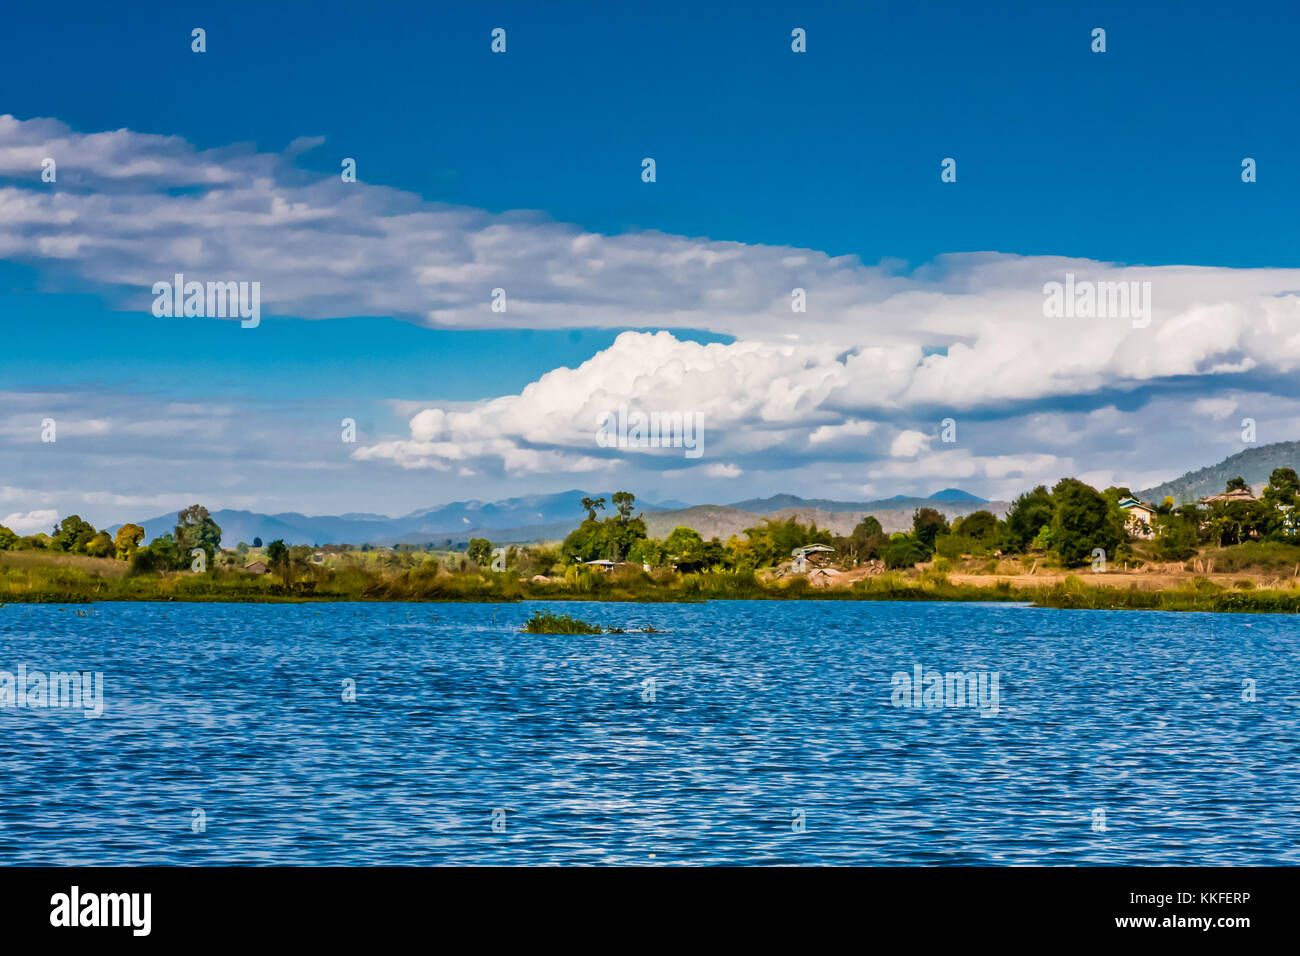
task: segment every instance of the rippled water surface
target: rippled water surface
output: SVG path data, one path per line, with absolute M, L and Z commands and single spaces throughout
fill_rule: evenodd
M 851 602 L 721 602 L 704 605 L 100 604 L 88 607 L 0 606 L 0 669 L 102 671 L 105 701 L 102 718 L 54 709 L 0 708 L 0 863 L 550 864 L 1300 863 L 1300 622 L 1289 616 L 1057 611 L 1005 605 Z M 927 671 L 997 671 L 999 709 L 893 707 L 891 676 L 919 664 Z M 541 605 L 609 627 L 653 626 L 664 633 L 535 637 L 517 629 Z M 1257 701 L 1242 700 L 1246 680 L 1255 681 Z M 342 700 L 348 680 L 355 681 L 356 701 Z

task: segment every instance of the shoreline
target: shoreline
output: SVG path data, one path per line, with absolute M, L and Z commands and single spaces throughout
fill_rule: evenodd
M 1170 565 L 1094 572 L 1084 569 L 1024 567 L 1024 562 L 1003 562 L 1000 568 L 979 569 L 973 560 L 954 568 L 923 564 L 908 569 L 882 570 L 865 566 L 841 572 L 814 568 L 806 574 L 790 574 L 789 568 L 691 573 L 624 567 L 612 572 L 571 566 L 561 575 L 530 575 L 512 570 L 494 572 L 472 564 L 453 569 L 428 561 L 406 567 L 311 565 L 291 573 L 258 574 L 232 570 L 135 572 L 126 561 L 78 556 L 0 552 L 0 607 L 10 604 L 86 604 L 103 602 L 277 604 L 362 602 L 371 603 L 517 603 L 522 601 L 699 604 L 710 600 L 952 602 L 956 603 L 1009 602 L 1058 609 L 1153 610 L 1225 613 L 1300 613 L 1300 570 L 1256 561 L 1255 566 L 1204 572 Z
M 613 581 L 595 588 L 489 581 L 463 588 L 430 588 L 427 593 L 409 594 L 350 592 L 311 589 L 295 593 L 282 587 L 240 588 L 201 578 L 162 581 L 142 578 L 126 579 L 147 587 L 109 588 L 99 581 L 96 587 L 33 590 L 0 594 L 0 607 L 37 604 L 182 603 L 206 604 L 459 603 L 514 604 L 526 602 L 660 604 L 697 604 L 712 601 L 853 601 L 977 603 L 1015 603 L 1038 608 L 1076 610 L 1143 610 L 1212 613 L 1300 613 L 1300 590 L 1230 590 L 1211 586 L 1153 589 L 1092 585 L 1073 575 L 1058 583 L 1019 588 L 1004 580 L 978 585 L 932 576 L 847 587 L 815 587 L 800 579 L 775 585 L 754 581 L 750 587 L 736 587 L 733 582 L 720 582 L 716 588 L 698 580 L 675 586 L 624 587 Z

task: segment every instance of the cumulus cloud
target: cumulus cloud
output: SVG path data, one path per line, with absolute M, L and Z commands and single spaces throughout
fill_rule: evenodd
M 21 535 L 29 535 L 44 532 L 50 532 L 59 521 L 59 515 L 57 511 L 52 509 L 31 511 L 26 513 L 18 512 L 12 513 L 0 519 L 0 524 L 14 532 Z
M 739 477 L 744 471 L 734 464 L 722 463 L 715 463 L 706 466 L 706 473 L 709 477 L 716 478 L 727 479 Z
M 905 430 L 897 435 L 891 443 L 889 449 L 891 456 L 901 458 L 912 458 L 928 446 L 930 438 L 925 434 L 917 431 Z
M 598 326 L 706 329 L 751 341 L 828 343 L 852 352 L 856 400 L 968 406 L 1185 375 L 1264 368 L 1288 374 L 1300 366 L 1300 269 L 1137 268 L 1084 260 L 982 253 L 944 256 L 909 273 L 806 249 L 719 241 L 646 232 L 602 236 L 528 212 L 499 214 L 436 203 L 383 186 L 308 175 L 292 163 L 298 146 L 278 155 L 239 148 L 200 150 L 181 139 L 132 132 L 78 133 L 53 120 L 23 120 L 0 116 L 0 196 L 0 256 L 58 263 L 85 278 L 118 287 L 132 304 L 147 312 L 152 284 L 180 271 L 195 279 L 260 280 L 263 309 L 308 317 L 385 314 L 439 326 L 489 328 Z M 1084 281 L 1150 281 L 1152 322 L 1146 327 L 1122 317 L 1052 319 L 1044 316 L 1044 285 L 1069 273 Z M 47 156 L 60 160 L 58 186 L 39 182 L 40 161 Z M 791 311 L 791 290 L 807 291 L 807 312 Z M 492 289 L 505 290 L 506 312 L 491 311 Z
M 455 476 L 680 469 L 679 448 L 601 448 L 595 441 L 596 422 L 621 404 L 647 412 L 694 414 L 703 422 L 715 471 L 751 475 L 828 461 L 863 464 L 858 479 L 968 477 L 1003 483 L 1073 465 L 1079 432 L 1151 441 L 1141 408 L 1167 398 L 1173 419 L 1181 419 L 1188 380 L 1200 380 L 1195 415 L 1220 422 L 1233 412 L 1215 389 L 1239 387 L 1244 374 L 1289 396 L 1300 357 L 1300 270 L 1133 266 L 1068 258 L 984 253 L 945 256 L 910 271 L 811 250 L 640 232 L 603 236 L 529 212 L 500 214 L 430 202 L 412 193 L 306 173 L 294 161 L 320 138 L 301 138 L 281 155 L 236 146 L 204 151 L 181 139 L 131 132 L 79 133 L 54 120 L 0 117 L 0 257 L 62 269 L 147 315 L 153 283 L 184 271 L 190 279 L 260 280 L 264 311 L 313 318 L 380 314 L 440 327 L 494 329 L 588 327 L 707 330 L 735 340 L 705 345 L 671 333 L 626 333 L 576 368 L 554 368 L 517 392 L 458 407 L 433 401 L 411 409 L 409 432 L 366 442 L 352 457 Z M 1055 319 L 1044 313 L 1044 285 L 1068 277 L 1074 282 L 1150 282 L 1150 322 L 1123 315 Z M 947 448 L 935 443 L 938 420 L 956 416 L 965 443 L 990 421 L 981 447 Z M 1101 419 L 1061 418 L 1054 406 L 1084 400 Z M 39 181 L 45 156 L 59 163 L 58 186 Z M 791 311 L 791 290 L 807 292 L 807 312 Z M 493 289 L 505 290 L 506 312 L 492 311 Z

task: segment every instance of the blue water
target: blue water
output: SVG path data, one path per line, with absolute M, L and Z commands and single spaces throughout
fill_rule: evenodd
M 0 606 L 0 669 L 103 671 L 105 707 L 100 719 L 56 709 L 0 708 L 0 862 L 23 864 L 594 864 L 1255 864 L 1300 862 L 1300 626 L 1294 617 L 1046 610 L 1010 605 L 818 602 L 724 602 L 705 605 L 545 604 L 608 627 L 651 624 L 663 634 L 531 636 L 517 630 L 536 605 L 322 604 L 307 605 L 101 604 L 88 607 Z M 891 676 L 917 664 L 928 670 L 996 670 L 1001 694 L 996 717 L 969 707 L 894 707 Z M 1242 701 L 1245 679 L 1255 680 L 1257 701 Z M 343 701 L 343 681 L 355 680 L 356 700 Z

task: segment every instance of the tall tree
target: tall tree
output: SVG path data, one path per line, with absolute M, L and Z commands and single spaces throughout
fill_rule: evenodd
M 955 521 L 953 525 L 953 533 L 962 535 L 971 539 L 982 542 L 994 539 L 999 531 L 999 524 L 996 516 L 986 510 L 977 510 Z
M 1005 520 L 1004 535 L 1004 550 L 1022 552 L 1031 545 L 1042 529 L 1050 525 L 1053 517 L 1053 503 L 1051 495 L 1045 486 L 1039 485 L 1032 490 L 1017 497 L 1010 507 Z
M 1051 490 L 1054 506 L 1051 529 L 1053 547 L 1066 565 L 1078 565 L 1091 561 L 1093 549 L 1101 548 L 1111 560 L 1123 536 L 1123 531 L 1117 515 L 1113 514 L 1105 497 L 1090 486 L 1074 478 L 1064 478 Z
M 270 542 L 267 547 L 266 556 L 268 567 L 279 572 L 286 587 L 288 586 L 290 577 L 290 559 L 289 550 L 282 539 L 277 539 Z
M 1282 467 L 1273 470 L 1270 476 L 1268 485 L 1263 494 L 1262 499 L 1268 506 L 1275 508 L 1290 507 L 1295 505 L 1300 494 L 1300 478 L 1294 469 L 1287 467 Z
M 935 509 L 926 507 L 915 510 L 913 517 L 913 536 L 921 547 L 926 551 L 927 557 L 934 551 L 935 541 L 939 535 L 950 533 L 949 525 L 944 515 Z
M 121 526 L 114 537 L 113 541 L 115 556 L 118 560 L 129 560 L 138 548 L 146 530 L 139 525 L 128 523 Z
M 71 553 L 84 553 L 85 546 L 97 533 L 95 528 L 75 514 L 66 517 L 55 529 L 51 539 L 51 549 Z
M 630 519 L 635 503 L 635 494 L 624 491 L 618 491 L 613 494 L 611 498 L 612 503 L 618 512 L 620 517 L 625 521 Z
M 664 548 L 675 562 L 679 570 L 686 571 L 698 570 L 704 560 L 705 543 L 699 533 L 689 527 L 677 526 L 664 541 Z
M 195 504 L 179 512 L 174 534 L 179 549 L 188 556 L 194 548 L 203 548 L 210 563 L 213 559 L 219 548 L 222 534 L 221 529 L 211 517 L 207 508 L 199 504 Z
M 476 537 L 470 539 L 467 551 L 467 558 L 482 567 L 488 565 L 491 560 L 492 548 L 490 540 Z
M 878 519 L 871 515 L 865 515 L 854 528 L 848 537 L 846 545 L 840 545 L 840 549 L 846 551 L 845 557 L 855 560 L 868 560 L 882 558 L 888 540 Z

